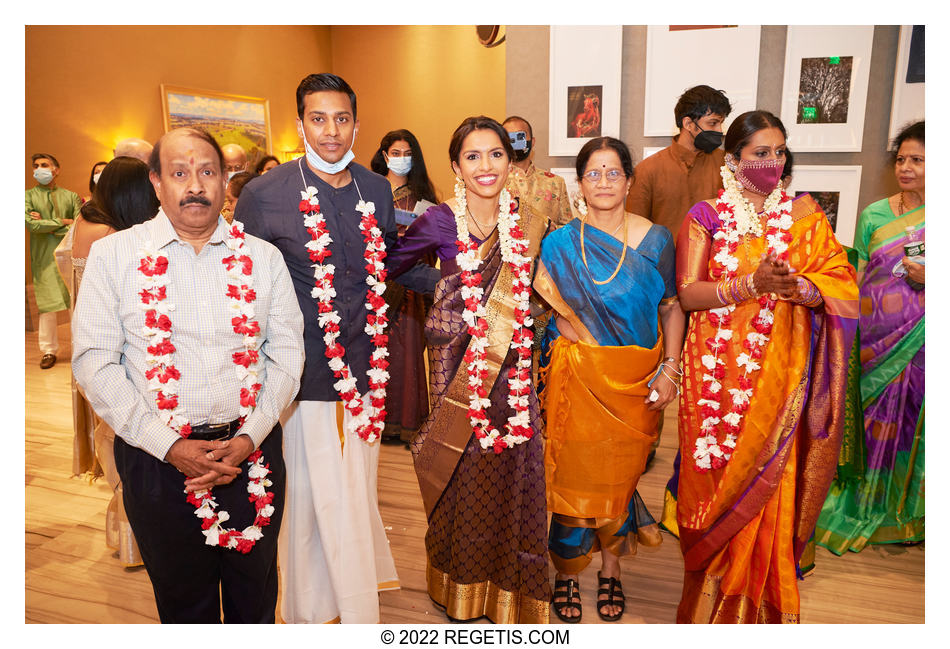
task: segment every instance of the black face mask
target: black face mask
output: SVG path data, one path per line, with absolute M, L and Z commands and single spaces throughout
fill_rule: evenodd
M 517 163 L 528 158 L 530 154 L 532 141 L 527 135 L 526 131 L 515 131 L 508 133 L 513 150 L 514 155 L 514 159 Z
M 704 130 L 696 124 L 700 129 L 700 133 L 695 136 L 694 140 L 694 144 L 698 149 L 707 154 L 711 153 L 716 149 L 721 146 L 724 137 L 722 132 L 711 130 Z

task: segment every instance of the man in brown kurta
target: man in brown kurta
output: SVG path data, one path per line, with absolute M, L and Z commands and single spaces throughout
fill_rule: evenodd
M 534 140 L 531 126 L 523 117 L 511 116 L 506 119 L 503 126 L 510 136 L 520 137 L 517 144 L 513 144 L 515 154 L 509 179 L 509 184 L 519 195 L 520 200 L 546 216 L 557 226 L 564 225 L 573 218 L 566 184 L 563 178 L 546 170 L 540 169 L 533 165 Z
M 668 228 L 676 241 L 680 225 L 689 209 L 697 202 L 716 197 L 718 190 L 722 188 L 720 169 L 724 162 L 724 152 L 721 148 L 723 122 L 731 110 L 730 103 L 723 93 L 708 86 L 701 85 L 687 90 L 679 99 L 674 109 L 674 113 L 679 132 L 670 145 L 642 161 L 636 166 L 634 184 L 626 202 L 626 209 Z

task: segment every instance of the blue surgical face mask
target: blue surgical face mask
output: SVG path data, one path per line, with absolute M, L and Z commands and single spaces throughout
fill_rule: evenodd
M 356 133 L 354 129 L 353 141 L 350 148 L 338 162 L 334 163 L 330 163 L 322 159 L 310 145 L 305 135 L 303 137 L 308 163 L 315 168 L 324 173 L 334 175 L 343 171 L 346 167 L 355 157 L 351 149 L 355 145 Z
M 53 178 L 53 174 L 51 170 L 47 168 L 37 167 L 33 172 L 33 176 L 36 181 L 43 185 L 47 185 L 51 182 Z
M 395 174 L 399 176 L 406 176 L 412 168 L 412 156 L 404 156 L 402 157 L 389 157 L 387 161 L 387 168 Z
M 229 182 L 233 177 L 239 173 L 242 173 L 239 171 L 229 171 L 227 175 L 227 181 Z

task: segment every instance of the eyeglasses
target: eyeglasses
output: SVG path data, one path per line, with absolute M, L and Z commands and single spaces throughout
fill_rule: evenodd
M 613 184 L 625 179 L 625 175 L 623 171 L 615 169 L 608 170 L 604 175 L 601 170 L 594 169 L 582 175 L 584 179 L 593 184 L 597 184 L 605 174 L 608 183 Z

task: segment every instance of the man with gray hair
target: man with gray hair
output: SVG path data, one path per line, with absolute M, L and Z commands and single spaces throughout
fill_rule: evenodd
M 228 225 L 220 214 L 225 196 L 221 149 L 206 131 L 176 128 L 157 142 L 149 162 L 151 180 L 162 207 L 153 219 L 98 240 L 91 247 L 73 318 L 73 373 L 94 409 L 115 430 L 115 464 L 123 485 L 125 508 L 153 587 L 160 619 L 165 623 L 207 623 L 224 622 L 274 623 L 277 594 L 277 540 L 283 512 L 285 481 L 280 414 L 298 391 L 303 364 L 303 320 L 284 259 L 273 245 L 245 233 L 239 224 Z
M 142 139 L 136 138 L 128 138 L 119 142 L 114 149 L 114 157 L 126 156 L 136 158 L 148 164 L 153 148 L 152 144 Z

